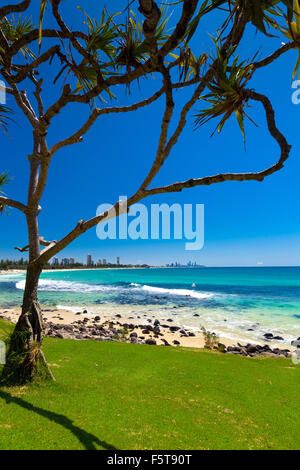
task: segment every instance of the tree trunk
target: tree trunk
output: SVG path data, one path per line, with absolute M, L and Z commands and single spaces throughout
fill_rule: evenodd
M 25 288 L 21 315 L 10 338 L 7 359 L 2 376 L 2 381 L 6 383 L 15 385 L 33 381 L 36 376 L 50 376 L 53 380 L 54 378 L 46 362 L 41 348 L 44 332 L 44 327 L 41 309 L 38 302 L 37 293 L 39 279 L 41 272 L 41 267 L 38 267 L 29 265 L 27 272 Z
M 34 202 L 34 197 L 38 182 L 39 164 L 39 160 L 34 154 L 30 159 L 31 170 L 28 199 L 28 206 L 32 210 L 26 215 L 27 221 L 29 244 L 29 264 L 27 270 L 25 287 L 21 314 L 9 341 L 9 345 L 6 363 L 2 375 L 2 382 L 15 385 L 24 383 L 34 380 L 36 376 L 50 376 L 53 380 L 54 378 L 47 364 L 43 353 L 41 349 L 44 331 L 43 319 L 37 296 L 39 278 L 42 271 L 42 265 L 36 262 L 40 254 L 40 242 L 38 220 L 38 215 L 39 211 L 36 202 Z

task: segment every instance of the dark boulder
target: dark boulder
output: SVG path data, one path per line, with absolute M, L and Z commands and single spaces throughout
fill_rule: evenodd
M 263 336 L 268 339 L 272 339 L 273 338 L 273 334 L 271 333 L 265 333 Z
M 217 348 L 219 352 L 224 353 L 226 352 L 226 346 L 222 343 L 218 343 L 218 344 Z
M 150 345 L 155 345 L 157 344 L 155 339 L 151 338 L 147 339 L 145 342 L 145 344 Z
M 180 327 L 175 326 L 171 326 L 170 329 L 171 332 L 175 332 L 181 329 L 180 328 Z
M 136 332 L 132 332 L 131 334 L 130 332 L 130 338 L 137 338 L 138 336 Z

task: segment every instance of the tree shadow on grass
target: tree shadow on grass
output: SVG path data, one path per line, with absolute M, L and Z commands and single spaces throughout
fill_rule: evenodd
M 21 398 L 15 397 L 4 391 L 0 390 L 0 398 L 2 398 L 8 403 L 14 403 L 29 411 L 33 412 L 50 420 L 64 427 L 77 437 L 80 442 L 82 443 L 86 450 L 96 450 L 96 444 L 102 447 L 107 450 L 118 450 L 118 449 L 104 441 L 101 441 L 95 436 L 74 425 L 70 419 L 63 415 L 37 407 L 27 402 Z

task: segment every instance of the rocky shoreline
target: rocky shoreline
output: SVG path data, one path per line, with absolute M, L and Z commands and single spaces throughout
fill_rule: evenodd
M 197 333 L 189 329 L 174 324 L 174 320 L 170 318 L 162 320 L 146 318 L 138 323 L 131 316 L 125 319 L 119 314 L 115 314 L 113 318 L 90 316 L 87 310 L 72 314 L 65 312 L 49 310 L 44 310 L 45 336 L 62 339 L 106 341 L 119 341 L 137 344 L 172 346 L 206 347 L 204 333 Z M 209 348 L 225 354 L 232 354 L 250 357 L 264 356 L 269 357 L 291 357 L 293 351 L 286 348 L 272 347 L 267 344 L 262 345 L 249 343 L 225 344 L 224 338 L 219 339 L 215 334 L 209 333 L 217 339 Z M 15 322 L 19 315 L 18 311 L 1 311 L 0 318 Z M 283 338 L 273 336 L 271 332 L 265 335 L 265 341 L 279 340 Z M 300 338 L 292 343 L 293 349 L 298 347 L 300 353 Z M 69 317 L 65 318 L 68 313 Z
M 87 316 L 71 325 L 61 324 L 55 324 L 52 322 L 46 322 L 46 335 L 54 338 L 84 340 L 111 341 L 123 341 L 138 344 L 158 345 L 157 340 L 160 339 L 165 346 L 180 346 L 180 341 L 176 339 L 170 342 L 164 338 L 166 332 L 173 334 L 176 332 L 180 334 L 180 338 L 186 337 L 197 336 L 192 332 L 178 326 L 167 324 L 161 324 L 159 320 L 155 320 L 152 326 L 150 323 L 137 325 L 130 323 L 123 323 L 119 321 L 107 321 L 101 324 L 101 318 L 97 315 L 92 321 L 93 324 L 87 324 L 91 321 Z M 237 345 L 226 347 L 223 343 L 219 343 L 212 348 L 222 353 L 233 354 L 251 357 L 263 356 L 268 357 L 291 357 L 291 352 L 289 349 L 271 348 L 268 344 L 262 345 L 249 344 L 243 345 L 237 342 Z M 168 323 L 174 320 L 168 319 Z

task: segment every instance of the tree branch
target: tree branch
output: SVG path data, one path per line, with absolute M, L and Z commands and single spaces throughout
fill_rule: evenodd
M 14 208 L 15 208 L 26 214 L 27 210 L 27 207 L 23 204 L 22 203 L 9 198 L 3 197 L 5 196 L 0 196 L 0 207 L 3 208 L 7 206 Z
M 300 46 L 299 41 L 293 41 L 286 44 L 285 44 L 271 54 L 267 57 L 259 61 L 253 63 L 252 66 L 255 69 L 261 68 L 266 66 L 268 65 L 277 59 L 283 54 L 289 50 L 297 48 Z
M 147 196 L 158 194 L 173 192 L 179 192 L 186 188 L 190 188 L 202 185 L 208 185 L 217 183 L 221 183 L 225 181 L 263 181 L 264 178 L 278 171 L 283 168 L 285 162 L 288 158 L 290 153 L 291 147 L 287 142 L 284 136 L 278 129 L 276 125 L 274 111 L 270 101 L 267 97 L 252 90 L 245 90 L 245 95 L 248 99 L 252 99 L 259 102 L 263 105 L 265 111 L 269 133 L 277 142 L 281 151 L 280 157 L 276 163 L 270 167 L 260 172 L 242 173 L 232 173 L 222 174 L 189 180 L 181 182 L 177 182 L 167 186 L 155 188 L 146 191 Z
M 0 20 L 2 20 L 2 18 L 12 13 L 20 13 L 24 11 L 30 6 L 31 0 L 24 0 L 23 2 L 18 5 L 14 4 L 15 5 L 7 5 L 5 6 L 0 8 Z

